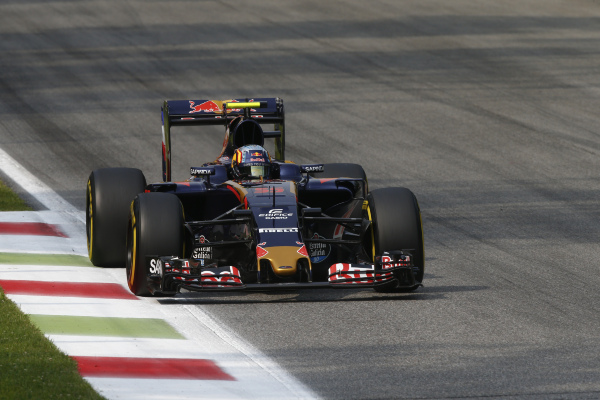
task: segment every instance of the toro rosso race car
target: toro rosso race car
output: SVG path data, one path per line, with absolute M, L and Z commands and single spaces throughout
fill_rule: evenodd
M 421 215 L 416 197 L 409 189 L 397 187 L 369 190 L 365 172 L 359 164 L 341 163 L 298 165 L 285 159 L 285 134 L 283 101 L 277 97 L 256 99 L 164 101 L 163 108 L 162 160 L 163 182 L 147 184 L 142 171 L 132 168 L 106 168 L 93 171 L 88 179 L 86 217 L 89 257 L 94 265 L 103 267 L 126 266 L 128 286 L 138 296 L 173 295 L 184 289 L 193 291 L 327 287 L 346 288 L 371 287 L 378 291 L 412 291 L 422 285 L 424 270 L 424 252 Z M 178 126 L 202 126 L 223 125 L 226 131 L 223 147 L 215 161 L 190 167 L 190 179 L 179 182 L 171 181 L 171 129 Z M 265 140 L 273 140 L 274 151 L 270 154 L 263 148 Z

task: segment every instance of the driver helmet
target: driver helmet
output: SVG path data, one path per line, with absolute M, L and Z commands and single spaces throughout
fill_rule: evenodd
M 237 149 L 233 155 L 231 164 L 234 176 L 239 179 L 257 179 L 261 178 L 266 179 L 270 177 L 271 171 L 271 160 L 269 154 L 262 146 L 256 145 L 247 145 Z

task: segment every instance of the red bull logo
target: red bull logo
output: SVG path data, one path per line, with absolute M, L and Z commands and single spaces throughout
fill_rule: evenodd
M 189 101 L 191 110 L 193 110 L 188 113 L 209 112 L 222 112 L 222 111 L 218 104 L 213 101 L 209 100 L 202 103 L 203 104 L 196 105 L 194 101 Z
M 240 102 L 234 99 L 218 101 L 208 100 L 198 105 L 196 105 L 194 101 L 189 101 L 191 111 L 188 113 L 198 113 L 202 112 L 211 113 L 223 113 L 223 104 L 228 103 L 238 103 Z M 241 112 L 243 109 L 229 109 L 229 112 Z M 255 109 L 250 109 L 250 111 L 255 112 Z

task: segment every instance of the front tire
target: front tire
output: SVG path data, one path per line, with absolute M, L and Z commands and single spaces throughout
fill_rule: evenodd
M 407 250 L 411 253 L 414 265 L 415 286 L 395 289 L 395 291 L 412 291 L 418 288 L 423 281 L 424 273 L 424 247 L 421 215 L 418 203 L 414 194 L 408 188 L 384 188 L 374 190 L 368 194 L 369 209 L 372 221 L 372 243 L 376 255 L 381 255 L 384 251 Z
M 141 170 L 132 168 L 105 168 L 95 170 L 90 174 L 87 185 L 86 198 L 86 226 L 88 254 L 93 265 L 101 267 L 124 267 L 126 259 L 126 236 L 129 207 L 134 197 L 145 190 L 146 180 Z
M 142 193 L 135 198 L 131 205 L 130 216 L 130 221 L 127 234 L 127 263 L 126 268 L 128 285 L 133 294 L 140 296 L 153 296 L 148 286 L 148 268 L 146 260 L 146 256 L 166 256 L 183 257 L 184 251 L 184 218 L 182 205 L 178 197 L 169 193 Z

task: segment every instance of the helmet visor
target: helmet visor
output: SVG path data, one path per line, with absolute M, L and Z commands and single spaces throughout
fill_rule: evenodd
M 270 165 L 240 165 L 239 168 L 240 175 L 244 177 L 253 178 L 258 178 L 262 176 L 264 178 L 268 178 L 270 175 Z

